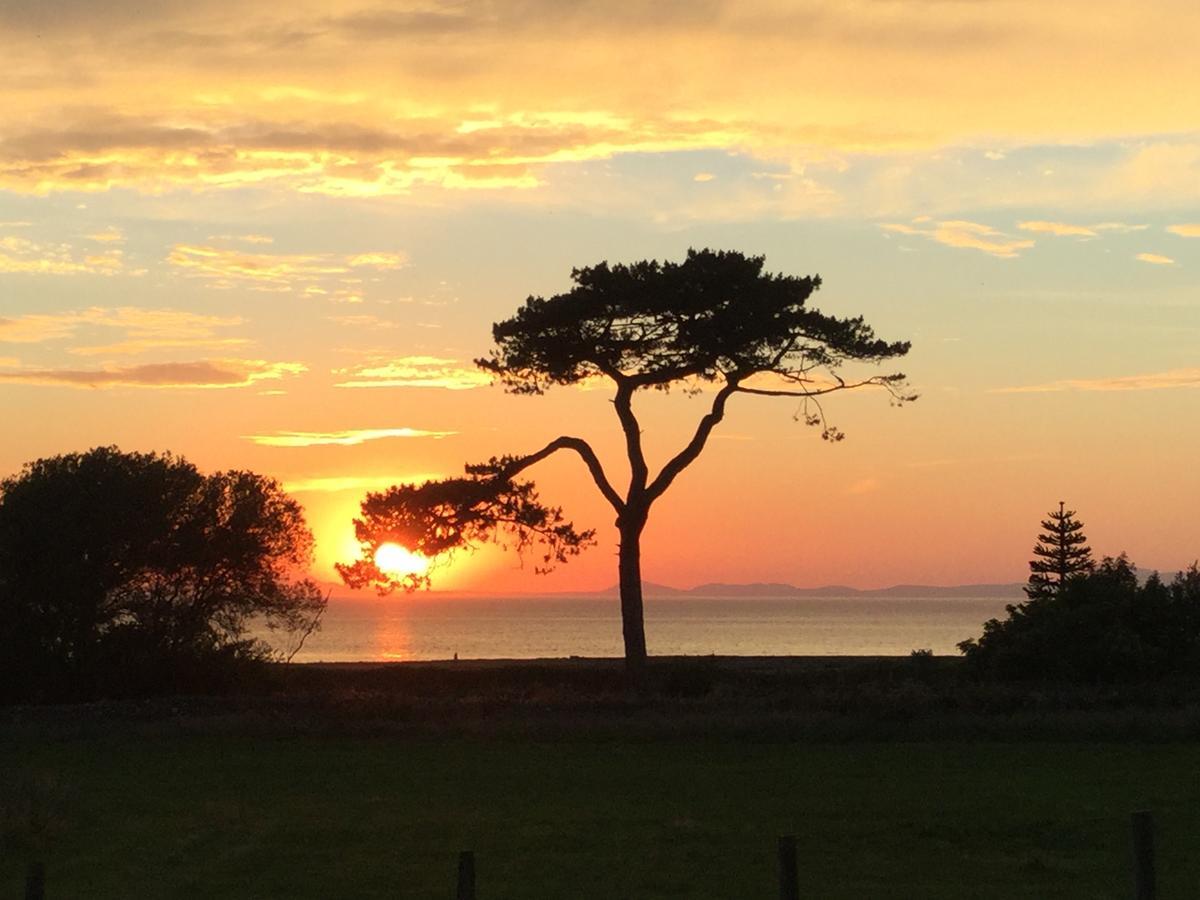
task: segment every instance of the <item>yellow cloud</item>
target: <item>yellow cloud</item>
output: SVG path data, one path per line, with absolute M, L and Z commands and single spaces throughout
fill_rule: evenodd
M 1190 224 L 1178 224 L 1169 226 L 1165 229 L 1172 234 L 1184 237 L 1200 237 L 1200 223 Z
M 177 244 L 172 249 L 167 259 L 170 265 L 191 271 L 200 277 L 265 282 L 276 285 L 288 285 L 295 281 L 301 281 L 347 272 L 350 268 L 344 263 L 322 255 L 255 254 L 226 248 Z
M 1193 4 L 1172 3 L 1169 14 L 1148 16 L 1121 0 L 1065 0 L 1049 9 L 1034 0 L 944 4 L 917 2 L 858 3 L 707 0 L 650 4 L 633 0 L 568 5 L 542 0 L 490 0 L 486 3 L 389 3 L 355 0 L 249 5 L 220 0 L 135 6 L 127 0 L 97 5 L 72 1 L 69 14 L 47 14 L 56 4 L 0 4 L 0 51 L 7 65 L 0 95 L 6 125 L 0 145 L 0 188 L 38 194 L 130 188 L 149 193 L 265 186 L 280 190 L 354 197 L 480 190 L 510 196 L 552 184 L 556 166 L 634 152 L 731 151 L 773 161 L 827 153 L 859 168 L 864 155 L 888 159 L 948 147 L 968 147 L 997 179 L 985 186 L 978 170 L 964 166 L 965 194 L 1009 197 L 1003 158 L 1017 160 L 1016 149 L 1118 140 L 1131 158 L 1114 177 L 1065 187 L 1073 198 L 1100 197 L 1096 186 L 1112 181 L 1112 197 L 1149 194 L 1177 205 L 1195 183 L 1195 154 L 1174 138 L 1146 142 L 1145 136 L 1195 133 L 1196 82 L 1191 47 L 1177 36 L 1200 31 L 1200 13 Z M 889 193 L 865 192 L 878 202 L 871 214 L 895 214 Z M 707 210 L 713 216 L 733 220 L 746 198 Z M 946 208 L 937 196 L 902 209 Z M 1048 187 L 1040 178 L 1026 178 L 1029 195 Z M 764 90 L 764 85 L 803 85 L 805 90 Z M 927 181 L 912 179 L 913 190 L 930 194 Z M 795 203 L 769 210 L 795 214 Z
M 105 388 L 122 386 L 149 388 L 225 388 L 246 387 L 263 380 L 273 380 L 307 371 L 306 367 L 299 363 L 229 359 L 171 363 L 161 363 L 90 370 L 66 369 L 29 369 L 0 373 L 0 382 L 85 388 Z
M 346 380 L 339 382 L 336 387 L 351 388 L 404 387 L 430 387 L 454 390 L 465 390 L 491 385 L 491 378 L 479 370 L 463 366 L 458 360 L 428 356 L 410 356 L 396 359 L 383 364 L 340 370 L 336 370 L 334 374 L 346 376 Z
M 125 241 L 124 234 L 122 230 L 114 226 L 110 226 L 98 232 L 87 235 L 88 239 L 96 242 L 105 243 L 121 243 Z
M 950 247 L 978 250 L 1000 258 L 1016 258 L 1019 251 L 1034 246 L 1034 240 L 1013 238 L 985 224 L 962 220 L 951 220 L 930 222 L 927 217 L 919 217 L 911 223 L 883 223 L 878 227 L 887 232 L 923 237 Z
M 1070 391 L 1132 391 L 1200 387 L 1200 368 L 1182 368 L 1156 373 L 1093 379 L 1067 379 L 1039 385 L 1003 388 L 994 390 L 993 393 L 1040 393 Z
M 98 254 L 90 253 L 80 256 L 70 245 L 63 243 L 40 243 L 23 237 L 11 236 L 0 237 L 0 273 L 58 275 L 98 274 L 111 275 L 123 271 L 124 263 L 122 251 L 115 249 Z
M 392 438 L 407 438 L 428 437 L 439 438 L 458 434 L 452 431 L 434 431 L 400 427 L 399 428 L 355 429 L 331 432 L 307 432 L 287 431 L 266 435 L 245 435 L 244 438 L 260 445 L 278 447 L 303 447 L 333 445 L 344 446 L 356 446 L 368 441 Z
M 392 486 L 406 483 L 417 484 L 445 477 L 439 474 L 406 474 L 400 475 L 350 476 L 332 476 L 306 477 L 287 480 L 283 483 L 284 490 L 290 493 L 307 493 L 311 492 L 330 493 L 349 491 L 363 492 L 368 491 L 383 491 Z
M 932 234 L 932 239 L 947 246 L 974 249 L 1002 258 L 1015 258 L 1020 250 L 1034 246 L 1034 241 L 1011 238 L 988 226 L 968 221 L 955 220 L 939 222 Z
M 372 252 L 353 255 L 346 258 L 347 265 L 352 268 L 366 267 L 384 270 L 391 270 L 403 268 L 407 263 L 407 258 L 404 254 L 398 253 Z
M 1059 222 L 1045 221 L 1023 221 L 1018 224 L 1019 229 L 1030 232 L 1051 234 L 1057 236 L 1086 236 L 1093 237 L 1097 235 L 1097 231 L 1090 227 Z
M 402 268 L 408 260 L 404 254 L 395 252 L 371 252 L 348 255 L 323 254 L 279 254 L 259 252 L 253 253 L 231 248 L 207 245 L 175 244 L 166 259 L 169 264 L 197 277 L 212 280 L 216 286 L 228 287 L 238 283 L 273 290 L 291 290 L 293 285 L 314 282 L 349 275 L 357 269 L 392 270 Z M 341 277 L 343 283 L 352 279 Z
M 1175 265 L 1175 260 L 1169 257 L 1160 254 L 1144 252 L 1136 255 L 1135 259 L 1148 263 L 1156 265 Z
M 31 314 L 0 320 L 0 343 L 39 343 L 78 337 L 85 329 L 109 329 L 123 332 L 123 340 L 102 345 L 75 345 L 70 352 L 82 355 L 106 355 L 139 353 L 152 349 L 174 348 L 229 347 L 248 343 L 245 339 L 218 336 L 218 329 L 241 325 L 244 321 L 239 317 L 221 317 L 167 309 L 147 309 L 135 307 L 91 308 L 54 314 Z

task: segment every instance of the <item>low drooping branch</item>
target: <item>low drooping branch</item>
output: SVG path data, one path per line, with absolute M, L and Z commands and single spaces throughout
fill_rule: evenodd
M 385 492 L 368 494 L 361 506 L 362 517 L 354 521 L 361 552 L 359 560 L 335 566 L 345 582 L 356 588 L 374 585 L 381 594 L 400 588 L 410 592 L 430 585 L 428 572 L 385 572 L 376 561 L 376 552 L 385 542 L 398 544 L 429 559 L 447 559 L 457 551 L 490 541 L 503 545 L 511 543 L 519 552 L 538 544 L 543 563 L 534 570 L 545 572 L 594 543 L 594 530 L 577 531 L 563 516 L 561 508 L 542 504 L 532 482 L 514 480 L 521 472 L 562 449 L 574 451 L 583 459 L 602 493 L 620 514 L 625 506 L 608 480 L 592 447 L 580 438 L 561 436 L 533 454 L 519 457 L 495 457 L 484 463 L 465 466 L 466 477 L 394 486 Z
M 608 480 L 601 463 L 592 447 L 584 439 L 567 436 L 560 436 L 535 453 L 520 457 L 507 457 L 494 459 L 485 464 L 467 467 L 468 473 L 483 474 L 490 474 L 494 477 L 510 479 L 526 469 L 547 458 L 560 450 L 572 450 L 578 454 L 584 462 L 601 493 L 609 502 L 618 514 L 624 509 L 624 502 Z

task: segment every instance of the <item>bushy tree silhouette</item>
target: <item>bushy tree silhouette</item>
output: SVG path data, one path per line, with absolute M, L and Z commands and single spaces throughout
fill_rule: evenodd
M 1009 679 L 1044 679 L 1097 682 L 1147 679 L 1200 671 L 1200 572 L 1195 564 L 1165 583 L 1155 572 L 1140 584 L 1136 567 L 1123 555 L 1103 558 L 1100 563 L 1063 581 L 1053 593 L 1038 595 L 1021 604 L 1008 606 L 1006 620 L 993 619 L 984 623 L 982 637 L 958 644 L 971 670 L 980 675 Z
M 1083 533 L 1083 525 L 1075 517 L 1077 512 L 1065 509 L 1065 503 L 1060 501 L 1059 510 L 1048 512 L 1048 518 L 1041 522 L 1042 531 L 1033 550 L 1036 558 L 1030 561 L 1029 566 L 1031 573 L 1025 592 L 1031 599 L 1055 596 L 1070 579 L 1088 574 L 1093 568 L 1091 550 Z
M 252 623 L 292 632 L 308 629 L 325 604 L 314 583 L 292 578 L 310 559 L 312 540 L 299 507 L 274 481 L 248 471 L 231 471 L 205 475 L 185 460 L 171 455 L 124 453 L 112 446 L 32 461 L 18 474 L 0 482 L 0 681 L 17 694 L 141 693 L 194 687 L 223 662 L 262 658 L 270 648 L 248 634 Z
M 496 349 L 476 363 L 514 394 L 538 395 L 553 387 L 605 379 L 614 387 L 613 404 L 623 435 L 631 476 L 623 491 L 614 486 L 592 447 L 579 437 L 561 436 L 529 455 L 497 457 L 466 468 L 466 477 L 417 485 L 403 485 L 366 497 L 356 527 L 362 558 L 339 569 L 349 585 L 413 589 L 428 583 L 428 576 L 392 577 L 376 568 L 373 554 L 381 542 L 394 541 L 425 554 L 442 553 L 507 534 L 521 548 L 539 545 L 544 568 L 566 560 L 592 542 L 593 530 L 576 530 L 558 508 L 542 504 L 531 483 L 514 480 L 526 469 L 560 450 L 577 454 L 615 513 L 619 544 L 619 583 L 626 664 L 639 671 L 645 660 L 640 539 L 652 506 L 702 451 L 735 394 L 799 399 L 799 418 L 818 427 L 826 440 L 841 440 L 842 434 L 826 421 L 820 397 L 862 387 L 882 387 L 897 404 L 912 399 L 901 374 L 883 374 L 848 382 L 839 371 L 845 361 L 879 362 L 906 355 L 910 343 L 880 341 L 861 317 L 835 318 L 806 305 L 821 279 L 764 273 L 764 259 L 735 252 L 691 251 L 682 263 L 646 261 L 625 265 L 600 264 L 572 271 L 573 289 L 550 298 L 530 297 L 514 316 L 493 326 Z M 711 403 L 687 443 L 654 473 L 644 452 L 633 400 L 639 391 L 677 388 L 711 392 Z

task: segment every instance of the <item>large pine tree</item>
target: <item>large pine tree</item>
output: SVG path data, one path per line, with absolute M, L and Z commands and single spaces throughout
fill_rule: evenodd
M 1094 565 L 1082 524 L 1075 517 L 1076 511 L 1065 509 L 1065 503 L 1060 501 L 1059 510 L 1048 513 L 1049 518 L 1040 522 L 1044 532 L 1038 535 L 1038 542 L 1033 549 L 1036 558 L 1029 563 L 1031 573 L 1025 591 L 1031 600 L 1053 597 L 1057 595 L 1062 585 L 1073 578 L 1091 572 Z

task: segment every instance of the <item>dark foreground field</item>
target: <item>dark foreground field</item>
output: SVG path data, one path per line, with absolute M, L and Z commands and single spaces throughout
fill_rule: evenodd
M 293 674 L 275 696 L 8 711 L 0 733 L 0 898 L 19 897 L 26 860 L 34 854 L 46 859 L 48 898 L 118 898 L 449 898 L 459 849 L 477 851 L 480 898 L 768 898 L 777 896 L 775 841 L 784 832 L 799 837 L 802 895 L 817 898 L 1123 898 L 1131 896 L 1128 815 L 1133 808 L 1152 808 L 1158 824 L 1160 898 L 1195 897 L 1200 886 L 1200 746 L 1189 735 L 1194 712 L 1178 698 L 1157 709 L 1133 708 L 1128 696 L 1102 692 L 1031 697 L 1025 705 L 1058 708 L 1068 733 L 1056 732 L 1045 709 L 1023 719 L 1017 699 L 975 696 L 982 709 L 947 711 L 942 693 L 955 683 L 927 672 L 862 663 L 771 681 L 774 695 L 755 680 L 756 705 L 739 676 L 677 668 L 647 693 L 626 696 L 594 672 L 551 677 L 522 666 L 460 676 L 401 669 L 352 676 L 313 669 Z M 887 724 L 888 695 L 905 729 Z M 941 720 L 948 736 L 934 739 Z

